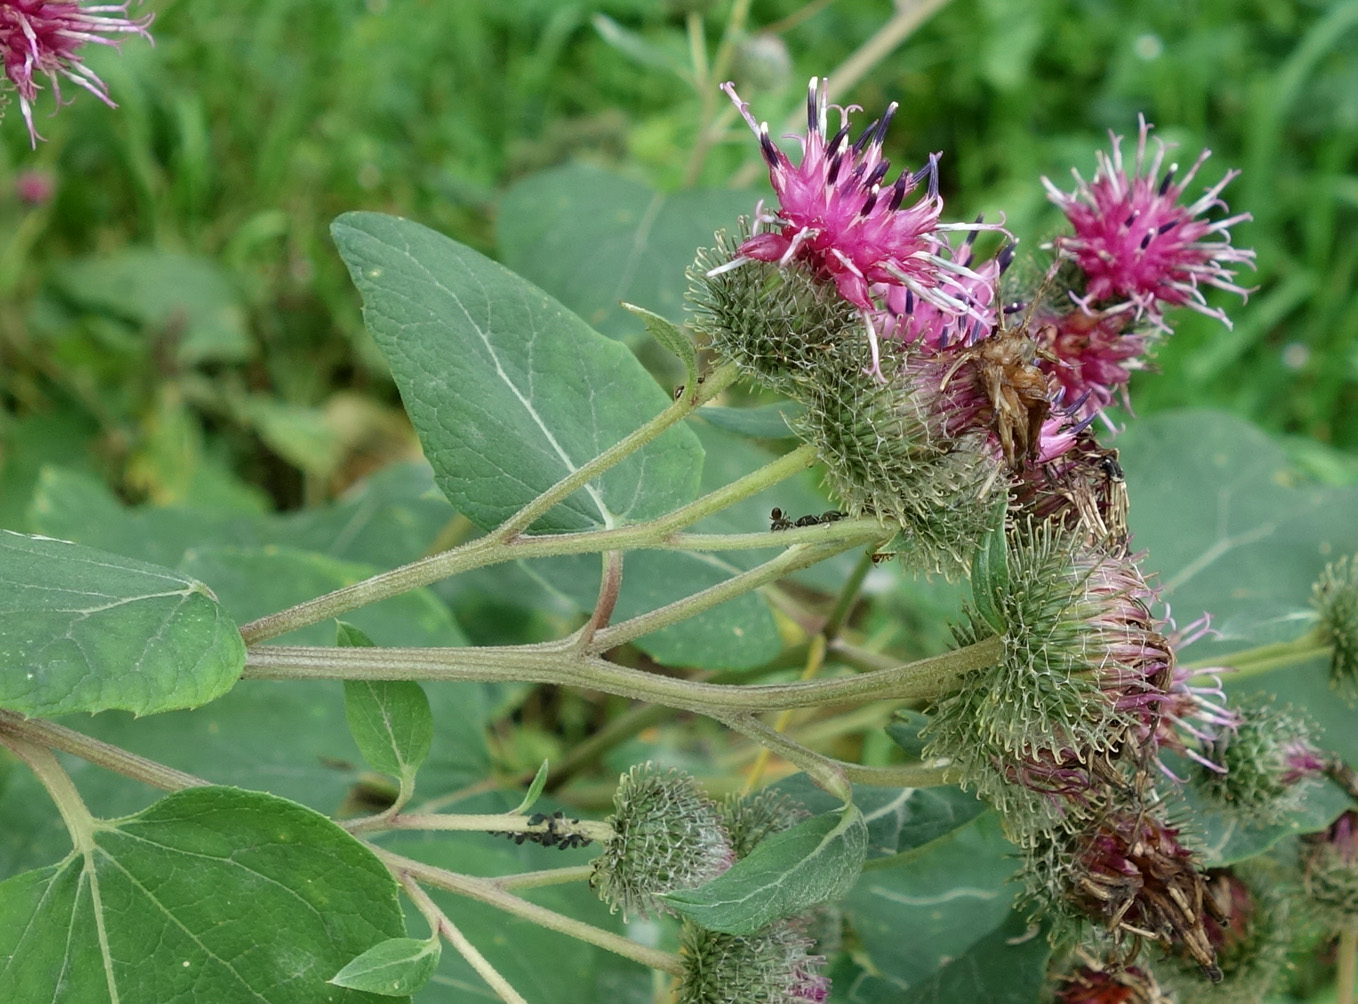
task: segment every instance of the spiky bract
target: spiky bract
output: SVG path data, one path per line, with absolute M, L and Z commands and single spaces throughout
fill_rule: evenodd
M 1024 841 L 1029 833 L 1077 815 L 1093 773 L 1107 769 L 1155 699 L 1156 661 L 1162 653 L 1141 593 L 1145 586 L 1130 562 L 1095 552 L 1051 523 L 1009 531 L 1007 586 L 995 593 L 996 611 L 1003 630 L 1003 657 L 992 667 L 969 676 L 965 687 L 938 703 L 927 730 L 930 737 L 925 756 L 949 758 L 965 777 L 964 784 L 976 787 L 1003 811 L 1011 837 Z M 976 610 L 968 610 L 970 623 L 954 629 L 960 643 L 966 644 L 994 633 Z
M 1238 704 L 1239 720 L 1233 729 L 1222 730 L 1205 752 L 1212 766 L 1205 766 L 1197 773 L 1201 788 L 1220 808 L 1256 825 L 1273 823 L 1301 805 L 1306 780 L 1322 773 L 1327 762 L 1310 741 L 1316 728 L 1302 715 L 1289 707 L 1274 707 L 1267 697 L 1257 695 Z
M 680 939 L 685 969 L 677 996 L 678 1004 L 802 1004 L 827 1000 L 830 981 L 817 973 L 825 959 L 807 954 L 811 942 L 796 927 L 787 923 L 776 924 L 758 934 L 741 936 L 709 931 L 685 920 Z
M 728 835 L 735 859 L 740 860 L 749 854 L 758 844 L 771 835 L 789 829 L 810 815 L 804 806 L 792 797 L 771 788 L 751 794 L 731 793 L 719 805 L 719 814 Z
M 998 480 L 999 464 L 980 432 L 952 438 L 938 429 L 925 389 L 905 379 L 891 378 L 884 382 L 863 378 L 861 358 L 848 357 L 848 366 L 824 367 L 802 400 L 807 409 L 794 426 L 800 437 L 817 448 L 831 492 L 852 515 L 867 513 L 899 525 L 905 534 L 904 553 L 909 563 L 926 570 L 952 574 L 965 566 L 991 522 L 985 499 Z M 892 347 L 887 347 L 881 363 L 891 373 Z
M 717 233 L 715 248 L 701 250 L 688 273 L 690 284 L 687 300 L 693 328 L 709 337 L 713 350 L 764 386 L 798 399 L 806 382 L 814 379 L 818 370 L 842 351 L 842 347 L 863 342 L 862 324 L 858 311 L 829 284 L 815 280 L 809 269 L 749 261 L 734 269 L 724 267 L 736 253 L 737 241 L 723 231 Z M 744 219 L 739 234 L 749 236 Z
M 1330 670 L 1330 685 L 1350 703 L 1358 702 L 1358 555 L 1351 559 L 1347 556 L 1327 566 L 1314 587 L 1313 603 L 1320 617 L 1319 631 L 1324 642 L 1332 647 Z
M 676 770 L 663 771 L 648 763 L 633 767 L 621 780 L 614 798 L 615 812 L 607 820 L 614 832 L 594 862 L 591 884 L 613 910 L 644 915 L 666 909 L 658 897 L 668 892 L 698 887 L 724 871 L 732 862 L 732 849 L 714 803 L 698 791 L 693 777 Z
M 1209 871 L 1206 894 L 1214 907 L 1206 913 L 1205 927 L 1223 977 L 1216 986 L 1203 979 L 1201 971 L 1191 958 L 1172 958 L 1156 964 L 1155 973 L 1175 1004 L 1260 1004 L 1271 997 L 1271 991 L 1286 963 L 1291 940 L 1288 919 L 1288 902 L 1279 877 L 1264 865 Z
M 1333 929 L 1340 929 L 1358 924 L 1358 810 L 1349 810 L 1340 816 L 1325 832 L 1306 837 L 1303 868 L 1307 910 L 1313 912 L 1316 919 Z

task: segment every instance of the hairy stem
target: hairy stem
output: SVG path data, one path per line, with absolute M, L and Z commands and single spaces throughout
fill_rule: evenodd
M 29 766 L 54 802 L 71 837 L 75 853 L 88 856 L 94 849 L 95 822 L 67 773 L 49 749 L 5 730 L 0 730 L 0 745 L 6 746 Z
M 1355 1004 L 1355 988 L 1358 983 L 1358 925 L 1351 924 L 1340 931 L 1337 949 L 1337 967 L 1335 1004 Z
M 0 731 L 54 749 L 79 757 L 106 769 L 163 790 L 172 792 L 212 784 L 205 780 L 148 759 L 54 723 L 39 719 L 28 718 L 8 711 L 0 710 Z
M 948 693 L 966 673 L 993 665 L 1001 651 L 1002 638 L 992 637 L 960 649 L 918 661 L 848 677 L 777 684 L 738 685 L 688 681 L 619 666 L 598 657 L 580 655 L 546 646 L 489 647 L 458 649 L 394 648 L 338 648 L 299 646 L 264 646 L 248 652 L 245 678 L 288 679 L 461 680 L 544 683 L 579 687 L 719 717 L 734 712 L 756 712 L 893 698 L 910 699 L 932 698 Z
M 678 530 L 806 469 L 814 460 L 814 449 L 805 444 L 762 468 L 661 517 L 629 526 L 572 533 L 505 537 L 502 527 L 485 536 L 449 550 L 419 560 L 248 623 L 241 628 L 242 637 L 252 645 L 360 607 L 470 570 L 513 560 L 635 548 L 692 550 L 754 549 L 767 548 L 817 538 L 805 533 L 771 542 L 767 533 L 728 535 L 707 534 L 681 535 Z M 818 539 L 840 539 L 853 536 L 874 524 L 869 520 L 854 520 L 835 525 L 839 532 Z
M 586 864 L 514 874 L 491 880 L 493 884 L 504 889 L 518 888 L 523 889 L 578 882 L 588 881 L 593 873 L 593 865 Z
M 621 936 L 532 903 L 508 892 L 493 881 L 453 872 L 398 855 L 374 845 L 369 847 L 394 873 L 405 873 L 422 883 L 467 897 L 494 907 L 550 930 L 556 931 L 659 970 L 678 976 L 683 974 L 683 959 L 676 954 L 644 946 Z

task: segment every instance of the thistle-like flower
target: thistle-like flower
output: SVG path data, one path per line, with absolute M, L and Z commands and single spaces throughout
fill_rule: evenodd
M 1063 210 L 1075 232 L 1056 241 L 1058 251 L 1071 255 L 1085 275 L 1085 294 L 1075 300 L 1090 312 L 1125 313 L 1138 320 L 1145 318 L 1156 330 L 1169 331 L 1162 315 L 1165 307 L 1186 306 L 1230 325 L 1224 311 L 1207 305 L 1202 286 L 1211 286 L 1246 296 L 1250 291 L 1234 282 L 1236 266 L 1253 262 L 1255 252 L 1231 247 L 1229 227 L 1252 218 L 1247 212 L 1212 221 L 1205 216 L 1214 209 L 1227 210 L 1219 194 L 1239 172 L 1231 171 L 1190 204 L 1180 204 L 1183 193 L 1211 152 L 1205 150 L 1177 181 L 1178 165 L 1173 164 L 1161 175 L 1167 147 L 1157 139 L 1157 149 L 1147 159 L 1147 142 L 1151 126 L 1141 117 L 1135 160 L 1130 175 L 1123 163 L 1120 137 L 1112 134 L 1112 155 L 1099 153 L 1097 170 L 1091 182 L 1073 171 L 1077 185 L 1073 193 L 1062 192 L 1047 178 L 1042 179 L 1051 200 Z
M 677 994 L 678 1004 L 818 1004 L 829 997 L 830 981 L 818 973 L 825 961 L 822 957 L 807 955 L 811 943 L 794 923 L 782 922 L 754 935 L 741 936 L 708 931 L 686 920 L 679 936 L 685 971 Z
M 1205 925 L 1216 905 L 1207 898 L 1204 875 L 1196 869 L 1193 854 L 1178 839 L 1179 831 L 1146 805 L 1110 806 L 1086 830 L 1070 835 L 1057 835 L 1036 869 L 1030 865 L 1030 883 L 1039 888 L 1054 880 L 1056 904 L 1101 926 L 1117 944 L 1150 940 L 1186 954 L 1213 983 L 1222 978 Z
M 1310 740 L 1315 728 L 1301 715 L 1289 708 L 1278 708 L 1262 696 L 1245 701 L 1238 709 L 1238 719 L 1232 728 L 1221 731 L 1205 752 L 1210 762 L 1199 778 L 1203 789 L 1216 803 L 1252 822 L 1270 824 L 1301 804 L 1303 781 L 1323 775 L 1330 761 Z
M 1125 390 L 1133 372 L 1144 368 L 1149 338 L 1145 333 L 1127 330 L 1130 318 L 1125 314 L 1072 309 L 1057 316 L 1044 316 L 1034 335 L 1041 349 L 1037 365 L 1052 376 L 1058 387 L 1060 400 L 1074 410 L 1079 418 L 1096 415 L 1120 396 L 1124 405 L 1129 405 Z
M 1011 837 L 1023 843 L 1054 823 L 1076 828 L 1087 811 L 1095 774 L 1112 781 L 1112 763 L 1156 721 L 1173 662 L 1172 651 L 1149 607 L 1155 595 L 1132 560 L 1092 548 L 1051 522 L 1010 531 L 1004 587 L 993 592 L 994 610 L 985 615 L 969 610 L 970 623 L 954 629 L 963 644 L 1000 630 L 1004 639 L 1003 655 L 994 667 L 972 675 L 966 687 L 939 702 L 930 721 L 927 757 L 948 757 L 961 771 L 967 784 L 974 785 L 1004 810 Z
M 1358 557 L 1345 557 L 1327 566 L 1313 590 L 1313 604 L 1319 615 L 1319 631 L 1324 642 L 1331 646 L 1330 684 L 1339 694 L 1351 702 L 1358 702 Z
M 894 288 L 909 289 L 914 296 L 953 316 L 982 311 L 964 300 L 965 287 L 949 277 L 976 278 L 975 273 L 952 258 L 946 232 L 999 228 L 983 224 L 941 224 L 943 201 L 938 189 L 936 154 L 917 172 L 902 172 L 892 184 L 885 183 L 891 164 L 882 157 L 882 143 L 898 105 L 894 103 L 851 144 L 849 140 L 849 115 L 857 106 L 839 107 L 839 130 L 830 136 L 825 81 L 811 78 L 807 106 L 807 135 L 798 139 L 803 151 L 798 166 L 771 141 L 767 124 L 758 122 L 730 84 L 722 85 L 759 140 L 778 202 L 777 212 L 756 211 L 757 232 L 739 246 L 739 257 L 724 267 L 735 267 L 745 260 L 807 265 L 817 277 L 833 282 L 842 297 L 862 311 L 871 348 L 871 372 L 880 376 L 878 341 L 873 319 L 881 307 L 876 300 Z M 903 204 L 924 183 L 924 194 L 910 206 Z
M 48 80 L 58 107 L 64 103 L 60 90 L 61 77 L 90 92 L 110 107 L 116 107 L 103 80 L 85 65 L 80 51 L 88 42 L 118 47 L 120 34 L 134 34 L 150 39 L 147 29 L 154 15 L 137 18 L 126 17 L 129 2 L 86 5 L 76 0 L 3 0 L 0 4 L 0 51 L 3 55 L 5 75 L 18 95 L 20 109 L 27 124 L 33 146 L 41 139 L 33 120 L 33 106 L 40 88 L 35 78 L 44 75 Z
M 594 860 L 591 884 L 612 909 L 645 915 L 666 909 L 659 897 L 666 893 L 700 886 L 725 871 L 733 861 L 732 849 L 715 804 L 699 792 L 692 777 L 676 770 L 662 771 L 648 763 L 634 767 L 622 777 L 614 799 L 615 811 L 607 820 L 613 831 L 599 857 Z

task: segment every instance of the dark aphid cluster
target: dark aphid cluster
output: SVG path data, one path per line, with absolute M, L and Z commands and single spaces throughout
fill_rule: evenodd
M 580 823 L 580 819 L 566 819 L 562 811 L 558 810 L 552 814 L 534 813 L 528 820 L 530 826 L 543 827 L 539 830 L 525 831 L 492 831 L 492 835 L 501 836 L 511 839 L 518 845 L 528 842 L 539 844 L 545 847 L 556 847 L 561 850 L 587 846 L 592 843 L 592 839 L 572 828 Z

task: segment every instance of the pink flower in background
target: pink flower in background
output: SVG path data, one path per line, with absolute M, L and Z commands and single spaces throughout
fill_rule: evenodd
M 15 180 L 15 193 L 22 202 L 31 206 L 41 205 L 50 201 L 55 192 L 55 177 L 49 172 L 38 170 L 27 170 L 19 173 Z
M 93 94 L 111 107 L 115 106 L 103 81 L 83 63 L 80 51 L 88 42 L 117 46 L 119 34 L 134 34 L 149 38 L 147 30 L 153 15 L 133 19 L 126 17 L 128 2 L 86 5 L 72 0 L 0 0 L 0 50 L 3 54 L 5 75 L 18 94 L 20 107 L 35 147 L 40 137 L 33 122 L 33 106 L 40 88 L 35 78 L 43 75 L 48 79 L 58 106 L 64 103 L 59 89 L 62 77 Z
M 1215 208 L 1227 211 L 1219 193 L 1239 172 L 1231 171 L 1192 203 L 1180 205 L 1182 194 L 1210 153 L 1205 149 L 1177 182 L 1177 163 L 1160 175 L 1167 147 L 1161 142 L 1147 161 L 1147 140 L 1150 127 L 1142 117 L 1134 164 L 1130 177 L 1123 163 L 1120 137 L 1113 135 L 1112 155 L 1100 153 L 1095 177 L 1088 183 L 1075 171 L 1076 191 L 1065 194 L 1044 177 L 1050 199 L 1064 211 L 1075 235 L 1057 239 L 1057 248 L 1071 256 L 1087 277 L 1085 296 L 1076 301 L 1092 312 L 1098 304 L 1104 312 L 1125 311 L 1165 331 L 1163 306 L 1186 306 L 1230 324 L 1223 311 L 1207 306 L 1201 286 L 1211 286 L 1245 295 L 1250 291 L 1234 283 L 1235 265 L 1253 262 L 1254 251 L 1232 248 L 1228 227 L 1252 218 L 1247 212 L 1211 222 L 1204 216 Z
M 948 279 L 954 276 L 977 277 L 968 267 L 952 259 L 946 231 L 1000 228 L 988 224 L 940 224 L 943 203 L 937 185 L 937 155 L 932 156 L 927 166 L 914 173 L 902 172 L 893 184 L 885 184 L 891 164 L 882 157 L 882 143 L 897 106 L 895 102 L 851 144 L 849 140 L 849 114 L 858 108 L 827 105 L 824 82 L 812 77 L 808 98 L 808 131 L 800 140 L 802 159 L 797 166 L 770 140 L 767 123 L 757 123 L 730 83 L 722 85 L 759 139 L 779 205 L 776 214 L 757 211 L 756 233 L 741 245 L 736 263 L 751 259 L 785 265 L 799 261 L 834 282 L 841 295 L 863 311 L 873 352 L 873 371 L 880 375 L 877 338 L 873 317 L 879 306 L 875 299 L 895 289 L 904 290 L 952 317 L 979 311 L 958 296 L 966 291 Z M 839 110 L 840 129 L 827 139 L 829 107 Z M 903 202 L 926 180 L 925 194 L 907 208 Z

